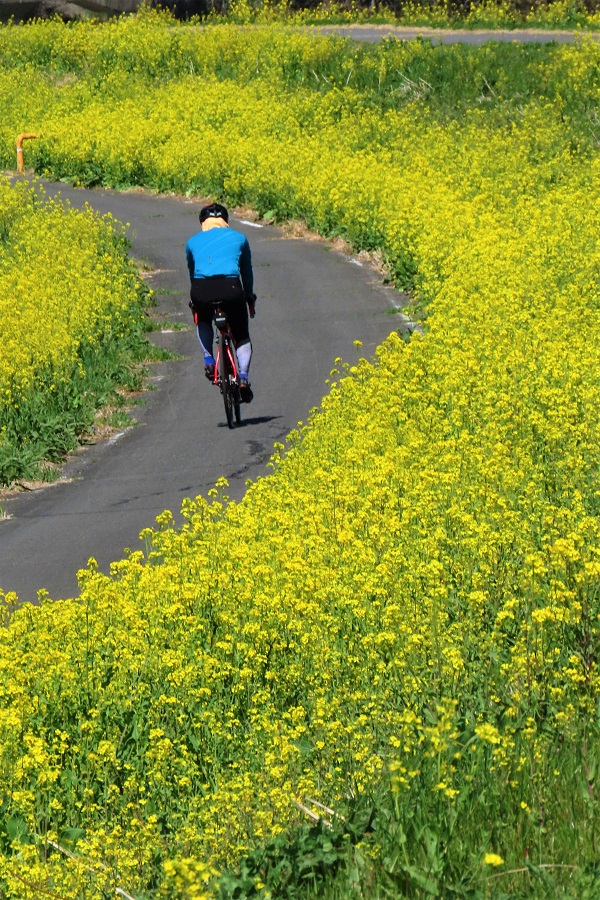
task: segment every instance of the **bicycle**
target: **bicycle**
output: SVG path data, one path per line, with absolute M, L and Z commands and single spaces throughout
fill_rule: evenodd
M 239 377 L 239 368 L 233 336 L 226 316 L 221 305 L 221 301 L 213 301 L 213 323 L 216 330 L 217 342 L 217 354 L 212 383 L 220 387 L 223 399 L 227 423 L 230 429 L 234 428 L 234 417 L 236 425 L 241 423 L 241 399 Z

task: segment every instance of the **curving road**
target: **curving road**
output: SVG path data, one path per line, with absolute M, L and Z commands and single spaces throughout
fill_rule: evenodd
M 185 358 L 153 366 L 150 382 L 154 389 L 144 394 L 135 412 L 139 425 L 120 437 L 80 451 L 66 465 L 63 479 L 53 486 L 21 494 L 2 503 L 11 518 L 0 521 L 0 589 L 17 592 L 21 600 L 35 600 L 39 589 L 46 589 L 54 599 L 77 595 L 76 571 L 93 555 L 104 572 L 112 561 L 123 557 L 124 548 L 143 549 L 138 536 L 166 508 L 177 514 L 184 497 L 205 494 L 221 474 L 228 478 L 234 499 L 243 496 L 246 478 L 264 475 L 273 444 L 281 439 L 320 402 L 335 355 L 355 359 L 354 339 L 362 339 L 367 357 L 400 320 L 384 314 L 399 302 L 397 293 L 383 286 L 379 275 L 320 241 L 289 239 L 274 227 L 255 227 L 232 217 L 232 225 L 246 233 L 252 245 L 258 305 L 251 332 L 255 351 L 251 376 L 256 400 L 243 408 L 243 426 L 231 431 L 226 427 L 220 394 L 203 377 L 202 359 L 193 329 L 155 335 L 160 343 Z M 190 323 L 187 270 L 184 255 L 185 240 L 198 228 L 198 202 L 147 194 L 76 190 L 60 185 L 60 193 L 77 206 L 87 202 L 100 212 L 110 211 L 121 221 L 131 223 L 132 255 L 155 269 L 150 281 L 160 303 L 155 315 L 175 322 Z
M 360 41 L 375 43 L 387 37 L 394 37 L 400 40 L 412 40 L 420 38 L 431 41 L 432 44 L 453 44 L 460 43 L 475 46 L 480 46 L 488 42 L 547 43 L 573 43 L 584 36 L 596 40 L 600 39 L 600 32 L 532 29 L 494 30 L 447 29 L 426 27 L 381 25 L 360 25 L 332 26 L 319 26 L 315 29 L 322 34 L 334 34 Z

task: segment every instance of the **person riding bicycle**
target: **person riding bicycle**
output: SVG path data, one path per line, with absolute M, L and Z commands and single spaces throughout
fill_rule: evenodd
M 240 393 L 242 402 L 250 403 L 253 397 L 248 379 L 252 350 L 249 332 L 248 313 L 254 319 L 256 296 L 253 292 L 253 273 L 250 247 L 247 238 L 241 233 L 229 227 L 229 213 L 224 205 L 213 203 L 202 208 L 199 215 L 202 230 L 190 237 L 186 245 L 186 258 L 191 281 L 190 305 L 193 310 L 199 340 L 204 356 L 205 376 L 212 381 L 214 376 L 215 360 L 213 353 L 213 301 L 219 301 L 230 325 L 235 343 L 239 366 Z

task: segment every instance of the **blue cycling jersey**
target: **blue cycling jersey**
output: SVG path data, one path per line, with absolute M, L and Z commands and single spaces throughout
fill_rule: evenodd
M 245 293 L 249 295 L 253 294 L 253 275 L 250 246 L 246 237 L 233 229 L 220 227 L 205 231 L 201 231 L 192 236 L 186 244 L 186 258 L 191 279 L 221 276 L 240 277 Z

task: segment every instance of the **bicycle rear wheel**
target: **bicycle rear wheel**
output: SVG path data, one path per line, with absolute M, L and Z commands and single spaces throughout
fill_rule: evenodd
M 221 391 L 223 399 L 227 423 L 231 430 L 234 426 L 234 403 L 233 388 L 229 361 L 227 344 L 222 334 L 219 341 L 220 345 L 219 374 Z
M 233 345 L 229 348 L 232 355 L 232 359 L 230 358 L 234 371 L 234 377 L 232 377 L 232 384 L 233 402 L 236 424 L 241 424 L 241 395 L 239 381 L 239 365 L 235 348 Z
M 239 367 L 235 347 L 232 342 L 231 335 L 229 335 L 227 348 L 228 354 L 229 369 L 230 377 L 229 381 L 235 419 L 236 424 L 241 424 L 241 396 L 238 375 Z

